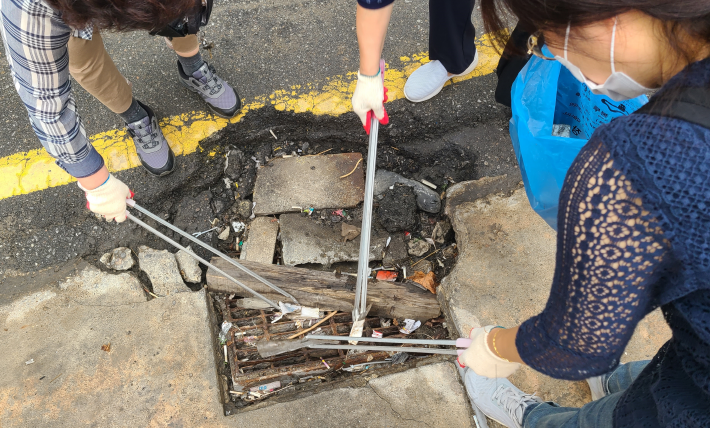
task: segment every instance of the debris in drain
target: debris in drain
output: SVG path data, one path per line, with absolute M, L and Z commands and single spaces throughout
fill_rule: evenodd
M 108 253 L 103 254 L 100 260 L 107 268 L 115 270 L 127 270 L 133 267 L 134 263 L 130 249 L 126 247 L 119 247 Z
M 223 240 L 227 240 L 229 237 L 230 232 L 230 228 L 229 227 L 225 227 L 220 233 L 218 236 L 218 239 Z
M 231 375 L 231 385 L 226 386 L 233 404 L 239 408 L 286 393 L 297 392 L 298 388 L 337 380 L 379 367 L 386 367 L 406 361 L 406 353 L 371 350 L 351 355 L 342 350 L 302 348 L 303 340 L 283 340 L 292 337 L 303 337 L 308 331 L 300 329 L 296 319 L 291 319 L 297 312 L 288 314 L 279 321 L 272 324 L 269 319 L 277 312 L 273 309 L 265 310 L 241 309 L 240 304 L 241 298 L 215 295 L 216 307 L 224 322 L 232 323 L 227 335 L 228 369 Z M 324 323 L 310 328 L 319 329 L 321 334 L 341 336 L 346 340 L 352 324 L 351 312 L 330 312 L 320 320 Z M 364 336 L 371 336 L 375 331 L 386 337 L 401 337 L 399 330 L 388 318 L 368 317 L 365 321 Z M 440 339 L 448 336 L 439 319 L 433 317 L 431 325 L 419 327 L 425 333 L 413 332 L 410 337 L 425 339 L 431 338 Z M 294 343 L 294 350 L 267 357 L 259 355 L 261 344 L 270 342 Z M 317 340 L 321 344 L 327 341 Z M 274 385 L 280 382 L 280 387 Z
M 430 182 L 424 179 L 421 179 L 420 182 L 425 185 L 435 190 L 437 189 L 437 186 Z
M 280 381 L 276 381 L 270 383 L 250 388 L 250 391 L 255 392 L 253 391 L 264 392 L 270 392 L 276 389 L 281 388 L 281 383 Z
M 411 187 L 416 197 L 417 206 L 422 210 L 431 213 L 438 213 L 441 209 L 441 200 L 437 192 L 417 181 L 408 179 L 396 173 L 381 169 L 376 170 L 374 193 L 377 196 L 383 194 L 397 183 L 403 185 Z
M 348 241 L 353 239 L 360 235 L 360 228 L 355 226 L 350 225 L 346 223 L 341 223 L 341 235 L 344 241 Z
M 246 226 L 244 222 L 240 222 L 234 221 L 231 224 L 234 232 L 238 235 L 245 231 Z
M 287 339 L 293 339 L 301 335 L 314 330 L 319 326 L 337 314 L 337 311 L 333 311 L 333 312 L 319 321 L 314 325 L 304 330 L 298 332 L 288 337 Z
M 390 360 L 393 364 L 401 364 L 405 362 L 409 359 L 410 355 L 408 353 L 404 352 L 400 352 L 393 355 L 390 359 Z
M 434 272 L 429 271 L 426 275 L 423 271 L 415 271 L 413 276 L 406 278 L 421 285 L 432 293 L 436 295 L 436 290 L 439 284 L 436 281 Z
M 441 221 L 436 223 L 432 233 L 432 240 L 439 244 L 444 244 L 446 241 L 446 239 L 452 230 L 451 224 L 447 221 Z
M 377 280 L 395 282 L 399 274 L 395 271 L 394 271 L 381 270 L 377 272 L 376 278 Z
M 351 372 L 357 372 L 367 370 L 372 366 L 379 364 L 391 364 L 391 362 L 388 358 L 388 360 L 382 361 L 377 361 L 352 365 L 346 368 L 341 369 L 344 371 Z
M 392 188 L 386 190 L 383 194 L 382 198 L 376 211 L 377 217 L 385 229 L 391 233 L 411 229 L 415 227 L 418 221 L 416 197 L 412 187 L 399 184 L 395 184 Z
M 421 322 L 410 319 L 404 319 L 405 325 L 399 329 L 400 333 L 406 334 L 409 335 L 421 326 Z
M 301 316 L 307 318 L 319 318 L 319 312 L 320 312 L 318 308 L 302 307 L 301 310 Z
M 229 332 L 233 325 L 231 322 L 225 321 L 222 324 L 219 336 L 220 343 L 224 344 L 227 340 L 227 336 Z
M 213 228 L 200 232 L 196 232 L 192 234 L 195 237 L 199 237 L 203 235 L 216 230 L 220 228 L 218 227 L 213 227 Z
M 408 254 L 415 256 L 422 256 L 429 251 L 430 245 L 427 241 L 420 239 L 416 239 L 408 242 Z

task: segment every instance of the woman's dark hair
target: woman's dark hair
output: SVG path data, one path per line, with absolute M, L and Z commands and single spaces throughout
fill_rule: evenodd
M 62 19 L 66 24 L 75 29 L 82 29 L 93 26 L 101 30 L 108 29 L 120 31 L 161 29 L 171 22 L 187 13 L 196 7 L 198 0 L 47 0 L 48 4 L 61 13 Z
M 480 4 L 485 27 L 489 33 L 497 35 L 496 42 L 500 48 L 505 42 L 503 35 L 506 28 L 505 18 L 511 14 L 517 17 L 522 28 L 527 31 L 544 30 L 563 34 L 568 24 L 572 26 L 582 26 L 607 19 L 632 10 L 636 10 L 657 19 L 665 24 L 664 32 L 672 47 L 682 55 L 689 58 L 695 56 L 695 52 L 690 52 L 686 43 L 682 42 L 689 36 L 693 41 L 705 44 L 710 43 L 710 0 L 481 0 Z

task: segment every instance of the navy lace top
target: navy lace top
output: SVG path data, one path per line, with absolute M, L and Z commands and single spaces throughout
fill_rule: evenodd
M 534 369 L 556 378 L 578 380 L 607 373 L 615 368 L 638 322 L 654 309 L 660 306 L 673 335 L 623 396 L 615 408 L 615 427 L 710 427 L 710 129 L 676 119 L 632 113 L 597 129 L 568 172 L 560 197 L 558 217 L 557 262 L 550 297 L 543 312 L 523 323 L 515 342 L 523 360 Z M 677 86 L 710 87 L 710 58 L 693 64 L 666 84 L 659 94 Z

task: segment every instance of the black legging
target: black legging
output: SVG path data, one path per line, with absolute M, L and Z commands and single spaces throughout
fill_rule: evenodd
M 429 53 L 430 59 L 440 61 L 447 71 L 453 74 L 461 74 L 472 62 L 476 54 L 475 39 L 475 29 L 471 20 L 472 13 L 476 0 L 430 0 L 429 5 L 430 22 L 429 41 Z

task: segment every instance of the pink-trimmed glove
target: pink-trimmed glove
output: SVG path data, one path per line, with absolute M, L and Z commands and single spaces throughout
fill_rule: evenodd
M 105 183 L 94 189 L 88 190 L 78 183 L 79 186 L 85 193 L 87 201 L 87 208 L 93 212 L 101 215 L 108 221 L 116 220 L 119 223 L 126 220 L 126 200 L 133 197 L 133 193 L 126 184 L 109 174 L 109 177 Z
M 358 115 L 368 135 L 370 133 L 371 119 L 373 113 L 383 126 L 389 123 L 388 114 L 384 108 L 384 104 L 387 100 L 387 89 L 384 85 L 384 60 L 380 61 L 380 72 L 375 76 L 367 76 L 363 75 L 358 72 L 358 79 L 356 88 L 352 98 L 353 111 Z
M 473 370 L 476 374 L 490 378 L 503 377 L 507 377 L 511 375 L 520 367 L 521 363 L 510 362 L 497 356 L 488 346 L 488 333 L 497 326 L 489 325 L 490 326 L 476 328 L 472 329 L 470 334 L 471 344 L 458 358 L 459 365 L 462 367 L 468 367 Z

